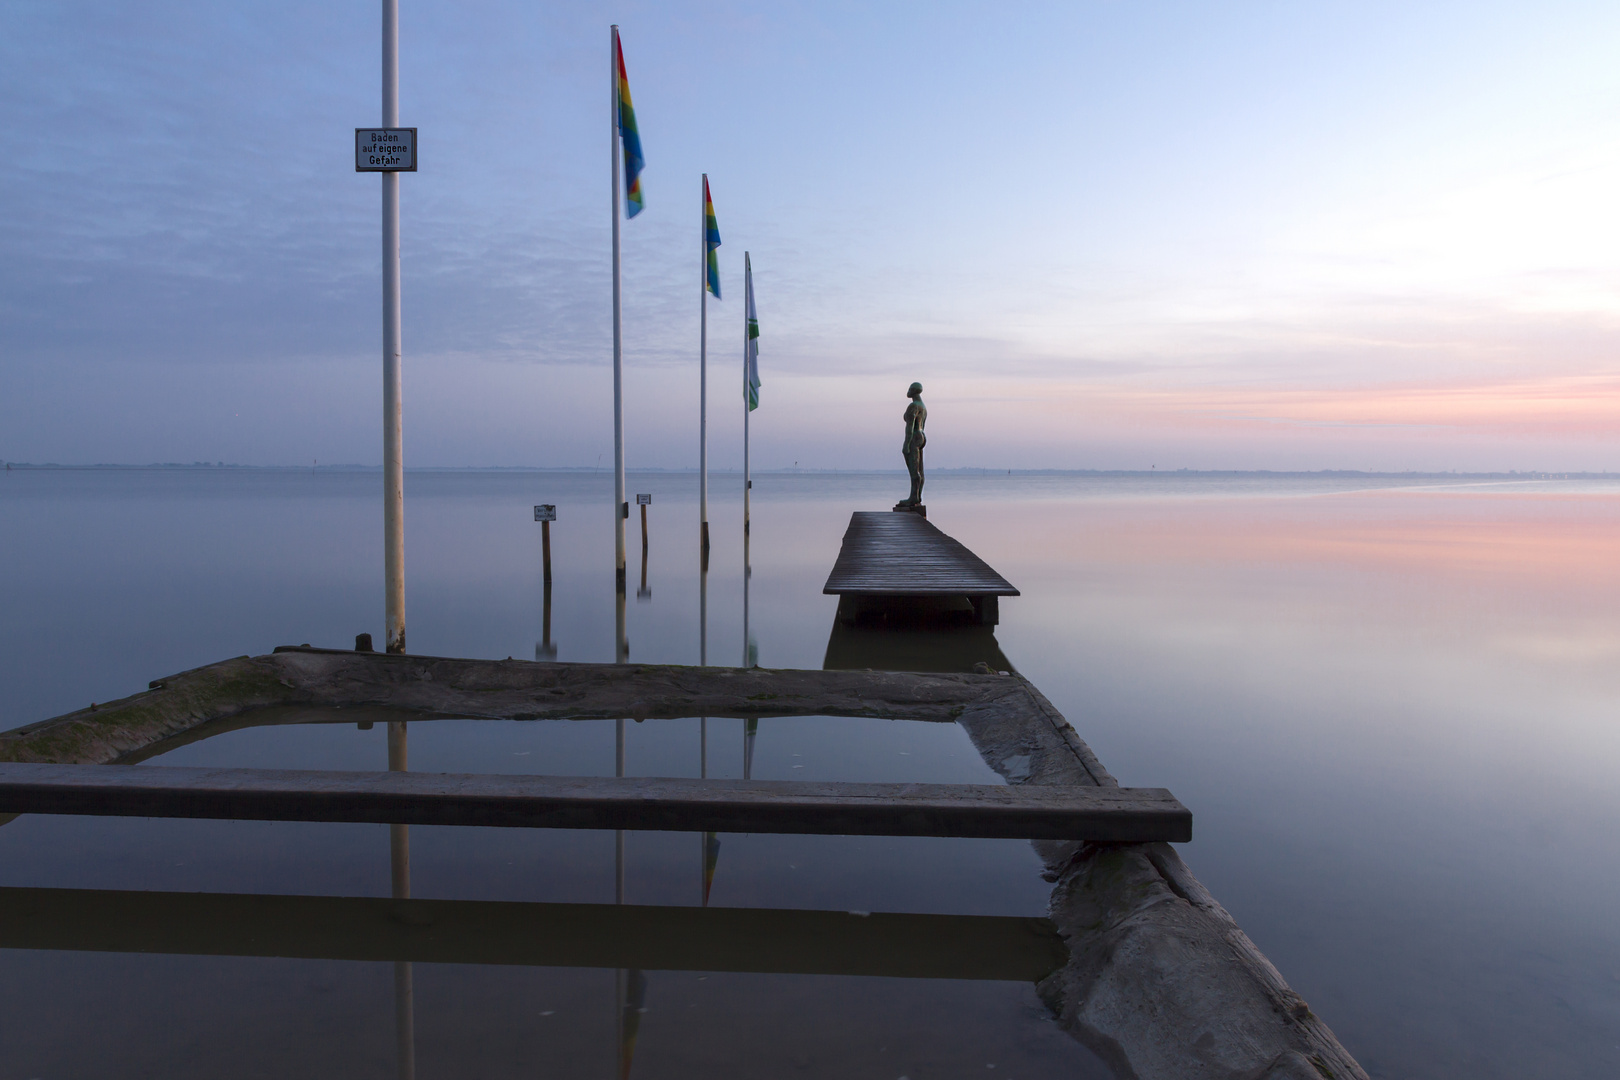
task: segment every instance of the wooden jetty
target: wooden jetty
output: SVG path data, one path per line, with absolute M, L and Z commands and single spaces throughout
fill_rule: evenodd
M 853 512 L 836 561 L 822 592 L 867 605 L 909 598 L 965 599 L 972 607 L 975 623 L 994 626 L 999 620 L 999 597 L 1020 595 L 1018 590 L 974 553 L 917 513 L 901 511 Z
M 472 660 L 293 647 L 256 657 L 240 657 L 154 681 L 145 692 L 0 734 L 0 761 L 104 767 L 107 777 L 180 772 L 170 768 L 114 767 L 235 726 L 337 718 L 428 721 L 444 716 L 520 720 L 591 718 L 846 716 L 959 724 L 1009 790 L 1123 790 L 1069 723 L 1033 685 L 1017 674 L 778 670 Z M 1123 1075 L 1145 1080 L 1241 1076 L 1283 1080 L 1366 1080 L 1366 1073 L 1167 844 L 1036 839 L 1033 844 L 1053 885 L 1048 915 L 1069 951 L 1066 960 L 1036 985 L 1059 1024 Z M 123 948 L 105 934 L 84 927 L 53 930 L 48 908 L 57 898 L 0 893 L 0 948 L 27 937 L 30 919 L 41 943 L 54 936 L 62 948 Z M 177 926 L 162 924 L 144 941 L 158 951 L 207 945 Z M 381 956 L 394 947 L 428 960 L 429 944 L 373 941 Z M 336 906 L 327 925 L 377 916 Z M 465 939 L 468 962 L 487 946 Z M 23 802 L 22 812 L 41 811 L 44 802 Z M 719 962 L 669 958 L 671 964 Z M 915 515 L 880 513 L 902 521 Z
M 865 783 L 629 777 L 595 777 L 176 767 L 133 767 L 0 763 L 0 812 L 82 815 L 619 830 L 1045 839 L 1116 843 L 1189 842 L 1192 816 L 1167 790 L 1156 788 Z
M 1038 982 L 1063 965 L 1068 953 L 1051 920 L 1024 917 L 589 904 L 0 887 L 0 949 L 60 950 L 623 969 L 842 975 Z

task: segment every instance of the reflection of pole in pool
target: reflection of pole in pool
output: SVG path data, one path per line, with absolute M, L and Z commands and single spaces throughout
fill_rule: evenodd
M 624 903 L 624 830 L 615 830 L 615 904 Z M 616 746 L 615 751 L 615 777 L 622 778 L 625 774 L 625 721 L 621 718 L 615 721 Z
M 619 1057 L 619 1080 L 629 1080 L 641 1015 L 646 1011 L 647 980 L 643 971 L 636 969 L 618 972 L 620 987 Z
M 394 969 L 396 1031 L 396 1053 L 399 1077 L 403 1080 L 415 1080 L 413 970 L 410 962 L 396 961 Z M 396 899 L 405 899 L 410 897 L 409 839 L 408 825 L 389 825 L 390 841 L 391 894 Z M 391 721 L 387 724 L 388 771 L 407 771 L 407 739 L 405 722 Z
M 628 1028 L 628 1004 L 630 988 L 627 983 L 627 975 L 633 974 L 621 968 L 616 972 L 615 995 L 618 1066 L 618 1076 L 623 1080 L 628 1076 L 634 1035 Z M 621 906 L 624 902 L 625 864 L 624 830 L 615 830 L 615 886 L 614 903 Z M 615 721 L 615 777 L 622 778 L 625 773 L 625 720 L 620 718 Z M 623 609 L 623 592 L 621 589 L 619 602 L 621 614 Z
M 700 666 L 707 667 L 707 588 L 708 554 L 707 521 L 703 521 L 704 531 L 702 549 L 700 557 Z M 710 856 L 711 847 L 717 856 L 718 840 L 715 833 L 706 833 L 701 836 L 700 860 L 703 906 L 707 906 L 713 873 L 713 862 Z M 700 717 L 700 778 L 707 779 L 707 717 Z
M 758 718 L 749 718 L 744 721 L 744 746 L 743 779 L 751 779 L 751 773 L 755 742 L 758 726 Z

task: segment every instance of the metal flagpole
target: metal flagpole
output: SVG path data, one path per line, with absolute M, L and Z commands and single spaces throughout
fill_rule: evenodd
M 745 542 L 750 532 L 750 510 L 751 478 L 749 448 L 749 381 L 748 358 L 749 339 L 748 334 L 748 314 L 746 298 L 751 284 L 751 267 L 749 253 L 745 251 L 745 276 L 743 313 L 744 335 L 743 370 L 744 380 L 744 489 L 743 518 Z
M 699 230 L 700 250 L 699 276 L 700 286 L 700 534 L 701 558 L 706 565 L 710 545 L 707 490 L 706 369 L 706 300 L 708 291 L 707 274 L 707 261 L 708 253 L 706 208 L 707 178 L 703 173 L 700 195 L 700 226 Z
M 628 516 L 625 473 L 622 393 L 622 357 L 619 195 L 620 175 L 620 95 L 618 63 L 618 26 L 613 24 L 610 35 L 611 131 L 610 148 L 612 183 L 611 201 L 612 219 L 612 294 L 615 483 L 615 537 L 616 583 L 621 595 L 626 587 L 625 521 Z
M 386 652 L 404 654 L 406 647 L 403 556 L 403 507 L 401 329 L 400 278 L 399 172 L 386 171 L 381 174 L 382 197 L 383 359 L 385 584 Z M 382 0 L 382 124 L 385 128 L 398 127 L 398 0 Z

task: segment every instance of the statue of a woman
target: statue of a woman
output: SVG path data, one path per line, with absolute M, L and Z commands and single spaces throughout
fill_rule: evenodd
M 911 488 L 909 498 L 896 505 L 895 509 L 910 509 L 921 505 L 924 479 L 923 449 L 926 443 L 925 428 L 927 417 L 927 410 L 922 398 L 922 385 L 918 382 L 913 382 L 906 393 L 911 400 L 904 413 L 905 433 L 902 451 L 910 477 Z

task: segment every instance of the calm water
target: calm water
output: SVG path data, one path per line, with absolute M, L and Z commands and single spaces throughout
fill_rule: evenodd
M 1620 885 L 1619 725 L 1620 483 L 1482 483 L 1178 475 L 1160 477 L 956 476 L 930 479 L 930 516 L 1024 590 L 1003 603 L 999 648 L 1055 702 L 1123 783 L 1169 786 L 1196 814 L 1187 861 L 1375 1077 L 1588 1077 L 1620 1074 L 1620 930 L 1609 913 Z M 162 674 L 288 642 L 347 647 L 361 630 L 381 638 L 380 477 L 374 473 L 213 471 L 17 471 L 0 475 L 0 721 L 6 728 L 135 691 Z M 6 951 L 0 954 L 0 1076 L 393 1074 L 393 967 L 386 964 Z M 1094 1060 L 1046 1020 L 1030 987 L 1000 983 L 650 972 L 641 1006 L 633 1075 L 986 1076 L 1100 1076 Z M 536 501 L 557 503 L 552 641 L 561 660 L 613 659 L 610 479 L 606 474 L 411 473 L 407 485 L 408 612 L 412 652 L 532 658 L 543 636 Z M 0 885 L 387 895 L 386 827 L 24 817 L 0 829 Z M 1019 843 L 723 836 L 711 902 L 720 905 L 1039 915 L 1047 892 L 1029 848 Z M 419 1075 L 609 1074 L 614 1070 L 618 995 L 612 972 L 415 965 Z M 770 475 L 756 478 L 748 625 L 761 665 L 822 667 L 836 602 L 819 592 L 851 510 L 885 507 L 904 484 L 897 476 Z M 413 894 L 432 897 L 612 902 L 613 838 L 604 834 L 412 829 Z M 756 776 L 994 781 L 957 728 L 933 725 L 804 719 L 761 721 L 752 764 Z M 630 485 L 654 494 L 646 597 L 628 608 L 631 660 L 698 662 L 695 478 L 652 473 Z M 613 724 L 440 721 L 410 725 L 413 769 L 610 773 Z M 176 749 L 159 762 L 380 769 L 385 761 L 383 727 L 304 723 L 238 731 Z M 708 660 L 727 665 L 744 657 L 739 479 L 712 480 L 714 547 L 708 584 Z M 699 838 L 632 833 L 626 849 L 626 901 L 695 905 L 702 890 Z M 696 775 L 697 720 L 627 724 L 627 772 Z M 709 775 L 738 775 L 744 754 L 740 721 L 708 721 Z

